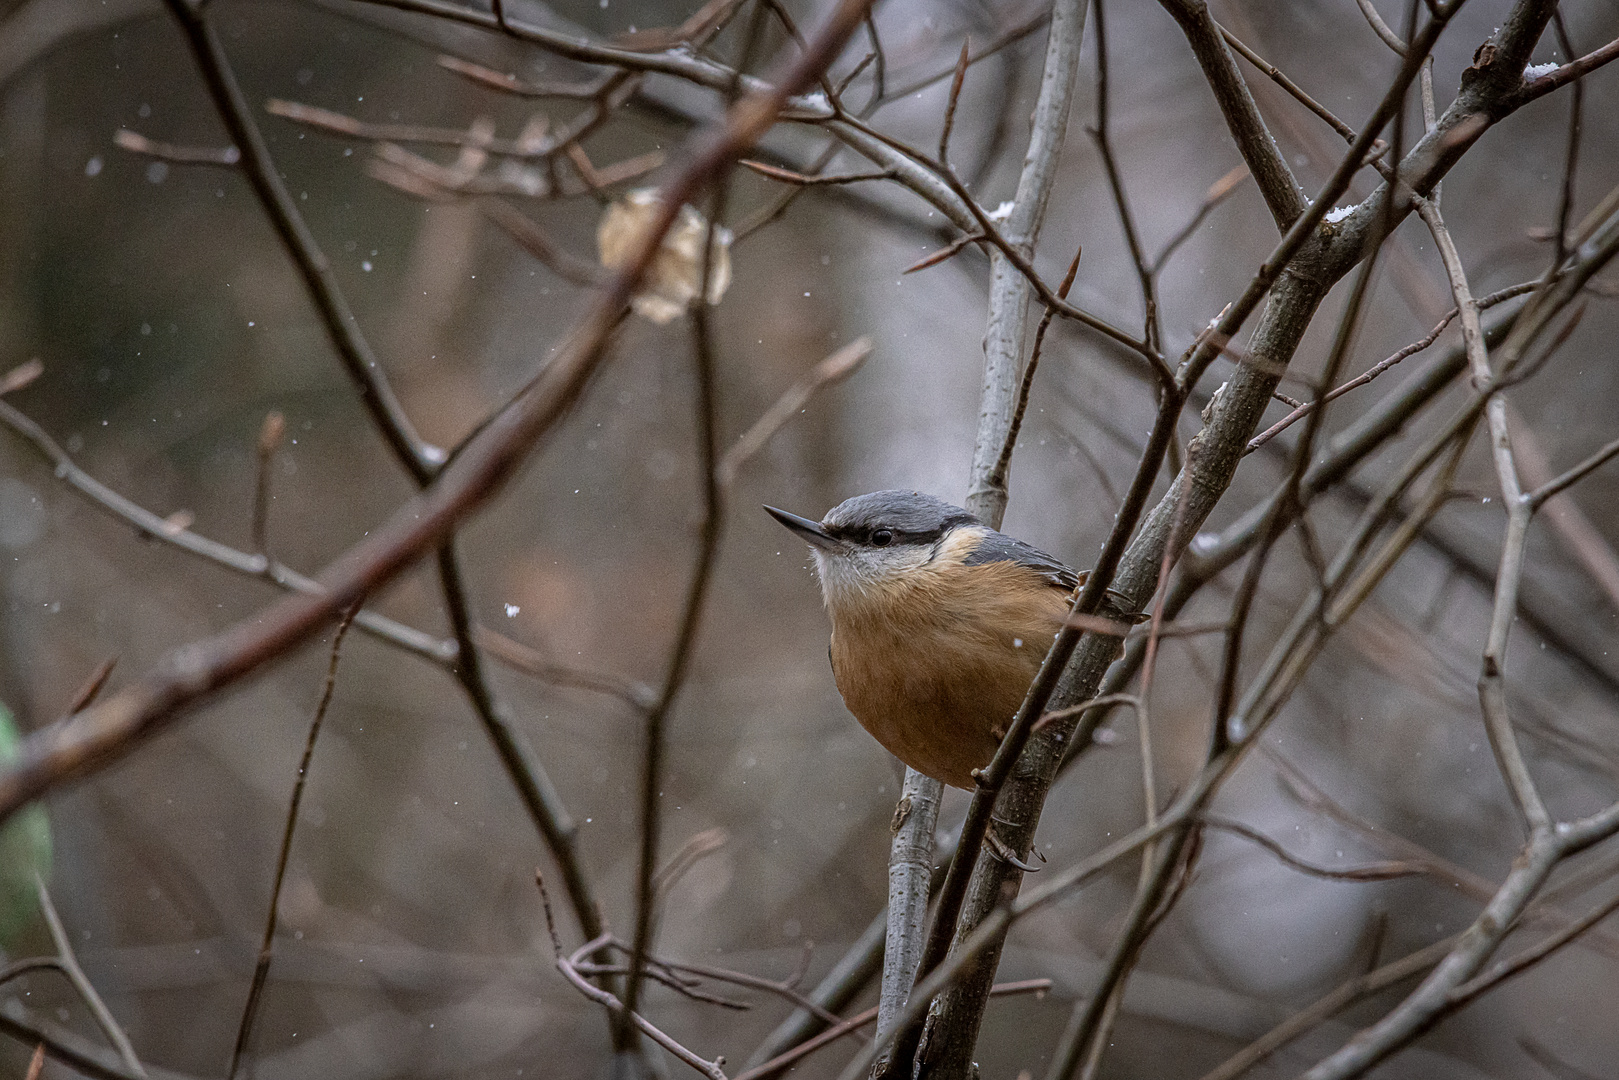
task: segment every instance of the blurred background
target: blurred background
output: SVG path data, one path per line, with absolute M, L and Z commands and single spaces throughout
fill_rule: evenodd
M 657 945 L 662 955 L 784 979 L 811 945 L 807 984 L 821 977 L 880 910 L 899 768 L 844 711 L 826 660 L 827 627 L 805 549 L 757 509 L 765 501 L 815 518 L 850 494 L 901 486 L 964 499 L 981 381 L 987 262 L 977 249 L 912 275 L 901 271 L 952 238 L 939 217 L 899 187 L 816 188 L 731 250 L 736 279 L 715 311 L 723 446 L 826 354 L 864 334 L 875 350 L 856 375 L 816 395 L 737 478 L 694 667 L 673 716 L 664 809 L 665 851 L 718 827 L 726 841 L 674 886 Z M 113 143 L 120 129 L 190 147 L 228 142 L 177 27 L 154 0 L 6 0 L 0 48 L 0 370 L 39 357 L 44 375 L 6 399 L 40 424 L 91 476 L 163 518 L 184 511 L 194 533 L 249 550 L 259 426 L 272 409 L 287 419 L 272 477 L 268 543 L 277 559 L 311 574 L 379 523 L 415 489 L 375 433 L 253 191 L 235 170 L 138 156 Z M 1196 1077 L 1344 978 L 1464 929 L 1482 903 L 1455 875 L 1498 882 L 1523 839 L 1485 738 L 1473 689 L 1503 522 L 1482 440 L 1474 440 L 1458 499 L 1321 659 L 1266 741 L 1346 812 L 1335 818 L 1272 756 L 1251 757 L 1216 806 L 1317 865 L 1344 868 L 1408 855 L 1400 837 L 1455 865 L 1454 874 L 1365 884 L 1304 876 L 1247 840 L 1212 832 L 1191 888 L 1144 952 L 1103 1070 L 1110 1077 Z M 281 902 L 281 931 L 246 1074 L 264 1078 L 600 1076 L 608 1025 L 554 970 L 533 872 L 554 867 L 460 689 L 441 666 L 353 632 L 311 767 Z M 48 798 L 52 890 L 83 966 L 149 1066 L 195 1077 L 223 1074 L 253 969 L 289 796 L 328 660 L 329 634 L 94 778 Z M 654 684 L 662 675 L 694 556 L 699 497 L 690 327 L 635 319 L 620 330 L 608 365 L 502 496 L 461 533 L 476 618 L 555 662 Z M 422 200 L 372 178 L 373 143 L 258 113 L 276 162 L 423 437 L 452 446 L 536 372 L 582 310 L 584 292 L 523 250 L 471 199 Z M 0 431 L 0 697 L 25 731 L 55 720 L 96 665 L 115 657 L 114 688 L 178 645 L 253 615 L 278 591 L 140 534 L 67 488 L 26 441 Z M 561 124 L 581 106 L 506 95 L 441 67 L 446 53 L 530 80 L 586 77 L 590 70 L 492 35 L 358 2 L 217 0 L 211 10 L 250 102 L 282 98 L 373 122 L 465 128 L 482 117 L 510 139 L 538 112 Z M 1554 813 L 1587 813 L 1619 797 L 1619 602 L 1557 530 L 1537 522 L 1511 664 L 1515 713 Z M 1105 536 L 1155 411 L 1143 370 L 1092 334 L 1053 327 L 1015 459 L 1006 531 L 1085 568 Z M 1157 3 L 1116 0 L 1108 6 L 1113 142 L 1148 253 L 1160 251 L 1240 160 L 1181 33 Z M 1375 1074 L 1390 1077 L 1609 1077 L 1618 1058 L 1619 928 L 1611 923 L 1435 1030 Z M 633 913 L 640 718 L 623 700 L 495 668 L 498 686 L 578 824 L 581 855 L 609 923 L 627 936 Z M 1556 217 L 1569 102 L 1561 93 L 1532 104 L 1488 134 L 1444 183 L 1444 208 L 1479 294 L 1540 275 Z M 1040 1072 L 1076 998 L 1093 986 L 1138 874 L 1131 862 L 1014 931 L 1000 977 L 1054 979 L 1052 993 L 993 1002 L 978 1051 L 986 1078 Z M 1216 17 L 1352 125 L 1365 119 L 1396 67 L 1353 4 L 1220 0 Z M 1093 142 L 1095 38 L 1087 28 L 1086 65 L 1037 263 L 1052 281 L 1083 244 L 1075 301 L 1124 327 L 1140 325 L 1138 287 Z M 1615 436 L 1614 311 L 1604 292 L 1551 365 L 1510 400 L 1555 472 Z M 1177 355 L 1241 288 L 1277 238 L 1259 194 L 1245 181 L 1202 222 L 1159 279 L 1167 355 Z M 1045 44 L 1039 28 L 970 70 L 951 156 L 985 207 L 1012 196 Z M 1120 713 L 1048 801 L 1038 847 L 1061 868 L 1142 820 L 1134 721 Z M 964 35 L 985 43 L 1039 14 L 1040 5 L 989 0 L 880 0 L 889 88 L 951 68 Z M 1428 331 L 1452 305 L 1434 245 L 1413 218 L 1390 244 L 1350 366 L 1358 373 Z M 1180 786 L 1202 759 L 1219 637 L 1166 641 L 1152 704 L 1159 791 Z M 718 98 L 658 76 L 584 144 L 597 165 L 675 147 Z M 648 1013 L 695 1050 L 740 1065 L 788 1010 L 775 999 L 730 1012 L 650 988 Z M 1260 106 L 1307 192 L 1326 180 L 1344 146 L 1328 128 L 1247 68 Z M 1575 220 L 1619 182 L 1615 74 L 1587 79 Z M 609 35 L 681 22 L 695 6 L 642 0 L 512 3 L 508 11 Z M 1249 634 L 1256 665 L 1312 580 L 1297 544 L 1283 542 Z M 1475 0 L 1440 41 L 1433 78 L 1443 107 L 1508 3 Z M 585 195 L 513 201 L 561 247 L 592 261 L 602 201 Z M 1310 516 L 1329 546 L 1424 428 L 1420 422 Z M 1253 1072 L 1290 1076 L 1385 1010 L 1409 982 L 1319 1028 Z M 93 1038 L 94 1023 L 61 980 L 37 973 L 0 989 L 12 1005 Z M 373 598 L 377 610 L 441 638 L 449 628 L 430 565 Z M 1283 477 L 1291 433 L 1247 460 L 1209 529 L 1227 525 Z M 935 145 L 947 81 L 886 105 L 877 126 L 923 148 Z M 1619 537 L 1619 473 L 1606 468 L 1568 495 L 1605 549 Z M 1619 10 L 1584 0 L 1564 6 L 1578 52 L 1619 35 Z M 1598 846 L 1561 875 L 1586 874 L 1567 911 L 1613 894 L 1614 851 Z M 784 124 L 766 142 L 773 159 L 808 164 L 826 137 Z M 782 187 L 739 170 L 730 197 L 734 221 L 769 203 Z M 1324 362 L 1341 289 L 1297 355 L 1303 377 Z M 1399 367 L 1328 414 L 1338 429 L 1407 377 Z M 1186 621 L 1224 618 L 1234 576 L 1201 593 Z M 42 923 L 31 919 L 5 945 L 11 958 L 52 951 Z M 812 1056 L 796 1075 L 836 1076 L 849 1047 Z M 22 1076 L 31 1046 L 4 1042 L 0 1073 Z M 801 26 L 815 26 L 824 4 L 789 3 Z M 941 822 L 959 821 L 966 794 L 949 792 Z M 583 940 L 559 903 L 564 945 Z M 869 167 L 846 152 L 831 172 Z M 454 151 L 412 147 L 446 165 Z

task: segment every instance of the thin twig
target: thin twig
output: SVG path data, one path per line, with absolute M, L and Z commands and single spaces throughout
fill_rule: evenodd
M 1356 0 L 1358 6 L 1374 33 L 1397 55 L 1402 57 L 1406 55 L 1407 47 L 1404 41 L 1390 28 L 1377 11 L 1372 0 Z
M 986 237 L 981 233 L 964 233 L 942 248 L 923 257 L 902 270 L 901 275 L 908 275 L 940 264 L 954 257 L 971 244 L 983 241 Z
M 894 179 L 898 174 L 893 170 L 882 170 L 832 176 L 825 176 L 799 172 L 758 161 L 743 159 L 737 163 L 761 176 L 801 187 L 842 185 L 862 182 Z
M 1143 339 L 1154 352 L 1162 346 L 1154 275 L 1147 261 L 1113 149 L 1110 134 L 1110 86 L 1104 0 L 1093 0 L 1092 4 L 1097 52 L 1096 93 L 1096 122 L 1090 132 L 1103 162 L 1117 217 L 1136 271 L 1142 295 L 1143 311 Z M 1066 300 L 1066 291 L 1058 293 Z
M 89 706 L 99 694 L 106 684 L 117 662 L 117 657 L 111 657 L 104 661 L 94 670 L 74 693 L 65 711 L 68 716 Z
M 253 551 L 268 560 L 267 531 L 269 512 L 272 464 L 285 432 L 285 419 L 279 411 L 272 411 L 265 415 L 256 445 L 256 469 L 250 537 Z
M 1431 872 L 1427 864 L 1401 861 L 1388 861 L 1344 869 L 1337 869 L 1316 865 L 1290 853 L 1279 843 L 1256 829 L 1237 821 L 1206 813 L 1201 817 L 1206 825 L 1244 838 L 1264 848 L 1286 865 L 1310 876 L 1331 880 L 1363 882 L 1375 882 L 1425 874 Z
M 1524 495 L 1532 512 L 1536 511 L 1548 500 L 1582 480 L 1589 474 L 1619 454 L 1619 438 L 1604 446 L 1570 469 Z
M 721 1067 L 723 1059 L 712 1061 L 703 1058 L 674 1039 L 640 1014 L 628 1008 L 612 993 L 593 985 L 579 972 L 578 967 L 584 956 L 601 949 L 609 943 L 609 937 L 605 935 L 588 942 L 568 957 L 558 959 L 557 966 L 567 980 L 586 997 L 606 1007 L 615 1019 L 615 1024 L 642 1032 L 677 1058 L 711 1080 L 728 1080 Z M 632 979 L 631 985 L 637 985 L 640 979 Z
M 699 301 L 690 311 L 696 384 L 696 423 L 702 495 L 702 511 L 695 561 L 657 702 L 646 714 L 639 804 L 640 836 L 634 929 L 630 965 L 615 1037 L 615 1047 L 621 1051 L 630 1043 L 631 1024 L 638 1005 L 642 967 L 651 949 L 656 901 L 655 867 L 661 822 L 662 774 L 668 716 L 683 685 L 707 599 L 724 522 L 725 491 L 719 472 L 715 347 L 710 323 L 712 307 Z M 713 266 L 714 238 L 725 208 L 726 184 L 721 180 L 715 188 L 704 244 L 699 297 L 707 297 Z
M 113 142 L 124 150 L 160 160 L 182 164 L 198 164 L 224 166 L 235 166 L 241 161 L 241 155 L 236 146 L 228 146 L 221 148 L 184 146 L 150 139 L 126 128 L 121 128 L 114 133 Z
M 569 252 L 552 241 L 538 223 L 503 199 L 490 198 L 478 201 L 479 210 L 489 219 L 497 225 L 525 250 L 563 279 L 577 285 L 589 287 L 600 284 L 607 274 L 600 265 Z
M 597 98 L 604 90 L 611 73 L 587 82 L 527 82 L 516 77 L 461 58 L 448 55 L 441 55 L 436 58 L 439 66 L 486 86 L 519 96 L 541 98 L 549 97 L 587 100 Z
M 847 379 L 863 364 L 874 348 L 870 338 L 862 336 L 826 357 L 784 392 L 738 439 L 721 457 L 716 468 L 720 486 L 728 488 L 733 484 L 742 466 L 765 447 L 771 438 L 796 416 L 815 393 Z
M 970 39 L 964 37 L 947 99 L 942 125 L 937 158 L 941 165 L 948 168 L 948 150 L 956 112 L 968 67 L 970 52 Z
M 35 874 L 35 884 L 39 904 L 56 951 L 56 964 L 90 1012 L 97 1025 L 117 1052 L 125 1067 L 134 1076 L 144 1078 L 148 1075 L 129 1038 L 113 1016 L 80 965 L 69 937 L 42 878 Z
M 1227 44 L 1330 126 L 1347 142 L 1353 143 L 1357 136 L 1354 130 L 1304 91 L 1282 71 L 1271 64 L 1240 40 L 1224 26 L 1219 26 L 1220 33 Z
M 1400 349 L 1358 376 L 1343 383 L 1318 399 L 1300 403 L 1289 414 L 1249 440 L 1245 453 L 1251 453 L 1300 420 L 1307 416 L 1320 404 L 1326 404 L 1351 391 L 1367 384 L 1405 359 L 1430 347 L 1457 316 L 1458 310 L 1452 307 L 1424 337 Z M 1539 282 L 1525 282 L 1498 291 L 1478 300 L 1477 305 L 1481 311 L 1498 304 L 1533 291 L 1538 287 Z
M 1243 163 L 1231 169 L 1211 185 L 1198 209 L 1186 223 L 1164 246 L 1151 264 L 1151 270 L 1155 277 L 1178 248 L 1192 236 L 1210 213 L 1232 195 L 1250 174 L 1247 164 Z
M 285 817 L 266 920 L 257 962 L 239 1024 L 225 1079 L 234 1080 L 251 1037 L 263 991 L 273 958 L 273 943 L 278 924 L 279 902 L 304 791 L 316 742 L 334 694 L 342 643 L 360 605 L 354 605 L 343 617 L 334 632 L 323 687 L 309 727 Z

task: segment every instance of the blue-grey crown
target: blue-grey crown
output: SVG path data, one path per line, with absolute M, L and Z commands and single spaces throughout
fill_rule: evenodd
M 902 490 L 881 490 L 850 498 L 828 512 L 822 522 L 828 534 L 858 543 L 866 541 L 875 529 L 891 530 L 902 543 L 931 543 L 954 528 L 965 525 L 981 525 L 980 520 L 963 508 L 924 493 Z

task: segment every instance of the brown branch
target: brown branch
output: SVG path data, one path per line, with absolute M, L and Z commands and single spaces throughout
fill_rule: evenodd
M 546 98 L 591 99 L 598 97 L 605 89 L 611 74 L 586 82 L 554 82 L 532 83 L 467 60 L 448 55 L 439 55 L 437 62 L 441 67 L 486 86 L 522 97 Z
M 563 279 L 580 286 L 595 286 L 605 280 L 607 273 L 599 264 L 573 254 L 554 243 L 538 223 L 502 199 L 492 198 L 479 201 L 478 206 L 481 212 L 531 255 Z
M 240 1067 L 242 1057 L 250 1041 L 262 994 L 273 958 L 273 943 L 278 923 L 279 903 L 304 790 L 316 742 L 334 693 L 342 642 L 359 608 L 356 604 L 343 616 L 334 632 L 323 687 L 308 730 L 284 822 L 266 920 L 254 973 L 240 1020 L 225 1079 L 234 1080 Z
M 1229 197 L 1250 174 L 1248 167 L 1245 162 L 1230 170 L 1211 185 L 1198 209 L 1187 222 L 1164 246 L 1150 265 L 1154 276 L 1158 273 L 1177 249 L 1192 236 L 1209 214 Z
M 1329 880 L 1371 882 L 1388 880 L 1431 873 L 1432 867 L 1424 862 L 1388 861 L 1340 870 L 1316 865 L 1289 853 L 1281 844 L 1255 829 L 1240 822 L 1205 813 L 1201 820 L 1210 827 L 1242 837 L 1264 848 L 1286 865 L 1308 875 Z
M 234 145 L 221 148 L 184 146 L 150 139 L 126 128 L 121 128 L 114 133 L 113 140 L 116 145 L 128 151 L 161 160 L 183 164 L 200 164 L 222 166 L 235 166 L 241 161 L 240 151 Z
M 279 173 L 205 9 L 187 0 L 166 0 L 169 11 L 182 30 L 223 125 L 242 154 L 241 167 L 301 277 L 327 331 L 376 426 L 397 459 L 419 484 L 433 475 L 444 461 L 443 451 L 422 441 L 404 412 L 368 342 L 363 335 L 332 270 Z
M 1358 133 L 1309 95 L 1282 71 L 1267 61 L 1235 36 L 1231 31 L 1217 23 L 1221 35 L 1226 44 L 1330 126 L 1348 143 L 1354 143 Z
M 947 261 L 972 244 L 987 239 L 982 233 L 964 233 L 942 248 L 923 257 L 902 270 L 901 275 L 907 275 L 929 268 Z
M 771 438 L 796 416 L 813 395 L 823 389 L 837 384 L 851 376 L 863 364 L 874 348 L 869 337 L 860 337 L 825 358 L 784 392 L 738 439 L 723 455 L 716 466 L 716 474 L 722 487 L 730 487 L 744 464 L 764 448 Z
M 1430 347 L 1457 316 L 1458 310 L 1452 307 L 1426 336 L 1400 349 L 1353 379 L 1347 381 L 1316 400 L 1296 404 L 1294 410 L 1248 442 L 1245 453 L 1251 453 L 1323 404 L 1329 403 L 1354 389 L 1367 384 L 1405 359 Z M 1478 300 L 1477 307 L 1481 310 L 1531 292 L 1538 286 L 1539 282 L 1527 282 L 1500 290 Z
M 279 411 L 273 410 L 265 415 L 256 445 L 256 468 L 253 505 L 250 532 L 252 550 L 268 561 L 267 532 L 270 499 L 271 473 L 274 457 L 285 434 L 285 418 Z
M 1228 126 L 1230 133 L 1254 177 L 1279 230 L 1286 232 L 1306 211 L 1308 202 L 1257 108 L 1249 90 L 1227 48 L 1220 29 L 1206 5 L 1188 0 L 1159 0 L 1180 25 Z
M 743 159 L 738 164 L 761 176 L 801 187 L 839 185 L 897 178 L 895 170 L 883 170 L 860 173 L 829 176 L 802 173 L 758 161 Z
M 111 657 L 101 663 L 75 692 L 65 712 L 69 714 L 82 710 L 94 701 L 106 684 L 117 662 L 117 657 Z

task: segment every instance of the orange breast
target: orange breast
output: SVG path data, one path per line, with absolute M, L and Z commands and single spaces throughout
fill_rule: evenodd
M 1067 611 L 1067 592 L 1013 562 L 966 566 L 937 563 L 905 575 L 904 582 L 875 592 L 865 603 L 833 610 L 832 664 L 837 684 L 852 715 L 882 744 L 913 769 L 959 788 L 973 788 L 972 770 L 987 765 L 1017 710 Z

